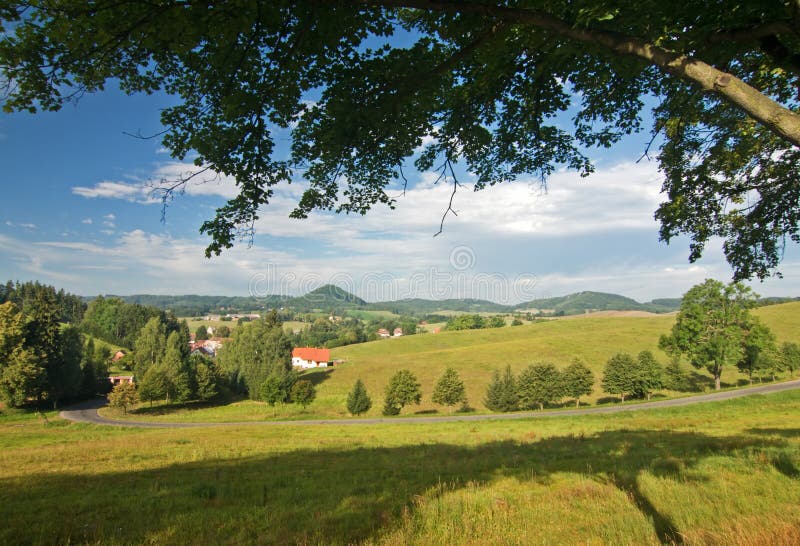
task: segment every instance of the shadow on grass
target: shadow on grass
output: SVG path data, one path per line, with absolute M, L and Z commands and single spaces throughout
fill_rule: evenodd
M 298 378 L 310 381 L 315 388 L 329 379 L 334 371 L 334 367 L 330 367 L 326 368 L 317 368 L 303 371 Z
M 197 401 L 166 403 L 162 401 L 152 406 L 142 406 L 133 410 L 128 411 L 128 415 L 145 415 L 149 416 L 166 415 L 182 410 L 197 410 L 209 408 L 214 408 L 227 406 L 234 403 L 247 400 L 247 397 L 242 395 L 231 395 L 224 398 L 220 398 L 205 402 Z
M 781 436 L 787 438 L 796 438 L 800 437 L 800 428 L 751 428 L 746 430 L 747 433 L 771 436 Z
M 584 475 L 599 482 L 612 484 L 626 494 L 639 511 L 652 523 L 655 534 L 662 543 L 681 543 L 681 533 L 669 516 L 658 511 L 639 485 L 641 472 L 684 479 L 704 479 L 685 474 L 706 457 L 723 456 L 754 448 L 776 448 L 785 446 L 785 440 L 755 436 L 713 437 L 696 432 L 636 431 L 606 431 L 590 435 L 554 437 L 531 443 L 494 442 L 471 447 L 437 444 L 404 447 L 296 450 L 270 456 L 204 460 L 139 471 L 120 471 L 101 474 L 45 473 L 0 480 L 0 502 L 4 507 L 4 525 L 0 530 L 0 543 L 110 542 L 115 543 L 169 542 L 174 543 L 310 543 L 347 544 L 374 539 L 399 527 L 415 505 L 413 499 L 447 484 L 448 491 L 509 476 L 523 482 L 546 483 L 554 473 L 566 472 Z M 772 464 L 784 466 L 782 471 L 797 472 L 781 459 Z

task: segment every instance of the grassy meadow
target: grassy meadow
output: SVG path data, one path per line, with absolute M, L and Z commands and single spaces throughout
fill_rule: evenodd
M 673 314 L 640 317 L 616 316 L 587 317 L 546 321 L 520 326 L 481 330 L 429 333 L 382 340 L 332 349 L 332 357 L 346 361 L 334 368 L 313 370 L 305 374 L 317 387 L 317 399 L 305 410 L 295 405 L 285 405 L 274 409 L 261 402 L 233 401 L 223 406 L 144 407 L 125 416 L 108 409 L 100 410 L 109 416 L 140 420 L 200 422 L 228 422 L 272 419 L 326 417 L 349 417 L 346 411 L 346 397 L 356 379 L 362 378 L 373 401 L 369 416 L 380 416 L 384 390 L 392 374 L 401 367 L 414 371 L 422 385 L 423 399 L 422 404 L 404 408 L 403 414 L 445 413 L 449 410 L 432 403 L 430 399 L 436 381 L 447 366 L 455 367 L 465 383 L 470 407 L 484 413 L 483 398 L 493 370 L 510 365 L 516 374 L 531 363 L 550 361 L 561 367 L 567 366 L 573 357 L 579 357 L 593 370 L 597 381 L 593 394 L 584 399 L 584 403 L 612 402 L 611 397 L 603 393 L 599 383 L 606 360 L 619 351 L 634 354 L 646 349 L 653 351 L 663 364 L 668 359 L 657 347 L 660 335 L 669 331 L 675 318 Z M 800 302 L 760 308 L 754 311 L 775 333 L 779 341 L 800 341 Z M 713 381 L 706 372 L 685 366 L 698 390 L 713 388 Z M 734 366 L 723 371 L 723 386 L 731 387 L 747 382 Z M 664 391 L 664 395 L 672 396 L 680 394 Z
M 688 407 L 621 414 L 535 420 L 429 424 L 207 427 L 188 429 L 130 429 L 65 423 L 50 413 L 47 419 L 20 412 L 0 411 L 0 544 L 90 543 L 95 544 L 488 544 L 705 544 L 786 545 L 800 543 L 800 392 L 795 391 Z

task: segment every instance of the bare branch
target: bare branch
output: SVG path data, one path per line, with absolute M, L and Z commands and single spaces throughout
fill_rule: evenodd
M 432 236 L 435 237 L 443 233 L 444 223 L 448 214 L 452 213 L 454 216 L 458 216 L 457 212 L 453 207 L 453 203 L 456 192 L 461 185 L 458 181 L 453 169 L 452 164 L 449 158 L 447 158 L 443 166 L 443 173 L 445 180 L 447 171 L 448 169 L 450 173 L 453 181 L 453 188 L 449 200 L 447 208 L 442 217 L 439 230 Z M 441 174 L 437 181 L 442 179 Z

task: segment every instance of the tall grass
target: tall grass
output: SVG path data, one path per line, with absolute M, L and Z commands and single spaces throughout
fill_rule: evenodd
M 646 544 L 681 542 L 696 544 L 797 544 L 800 540 L 800 393 L 790 392 L 689 407 L 638 413 L 529 421 L 353 426 L 291 426 L 140 430 L 64 424 L 56 419 L 49 425 L 25 414 L 0 414 L 0 543 L 315 544 L 529 544 L 533 543 Z

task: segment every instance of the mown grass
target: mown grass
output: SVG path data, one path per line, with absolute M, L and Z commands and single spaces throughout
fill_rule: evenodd
M 193 429 L 133 430 L 58 423 L 47 426 L 29 416 L 0 416 L 0 543 L 197 544 L 653 544 L 679 542 L 690 544 L 798 544 L 800 532 L 800 392 L 790 392 L 675 409 L 602 416 L 540 420 L 433 424 L 213 427 Z
M 331 418 L 348 417 L 346 406 L 347 395 L 357 378 L 362 378 L 373 401 L 373 408 L 366 416 L 379 416 L 382 409 L 384 390 L 392 374 L 403 367 L 412 370 L 422 385 L 423 399 L 421 404 L 407 407 L 402 414 L 447 413 L 447 409 L 433 404 L 431 397 L 435 383 L 447 366 L 452 366 L 458 371 L 465 384 L 470 407 L 479 412 L 487 412 L 482 402 L 494 369 L 502 369 L 508 363 L 516 374 L 531 363 L 550 360 L 560 367 L 567 366 L 573 357 L 579 357 L 594 371 L 596 383 L 592 394 L 582 401 L 589 404 L 616 402 L 614 398 L 602 392 L 600 381 L 606 361 L 617 352 L 635 353 L 651 349 L 664 364 L 668 359 L 658 348 L 658 338 L 671 328 L 675 316 L 628 317 L 606 316 L 547 321 L 520 326 L 493 329 L 419 334 L 332 349 L 332 357 L 346 361 L 336 367 L 306 372 L 317 388 L 317 398 L 306 410 L 291 404 L 272 409 L 260 402 L 238 401 L 217 407 L 196 405 L 148 408 L 123 416 L 108 409 L 100 411 L 123 419 L 189 422 L 229 422 L 272 419 L 326 417 Z M 800 302 L 760 308 L 754 311 L 776 334 L 779 341 L 800 341 Z M 685 366 L 696 391 L 713 390 L 713 381 L 708 373 Z M 731 387 L 746 383 L 746 377 L 730 366 L 722 374 L 723 387 Z M 674 396 L 687 394 L 664 391 L 659 395 Z

